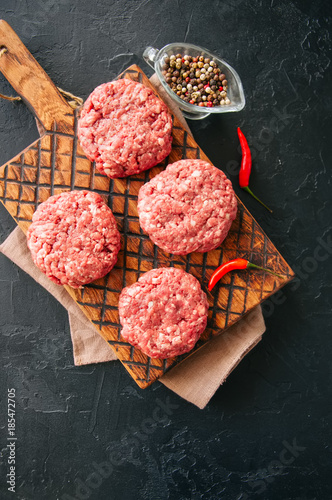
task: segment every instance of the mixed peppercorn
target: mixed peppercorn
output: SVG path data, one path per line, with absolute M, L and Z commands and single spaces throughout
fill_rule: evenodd
M 202 107 L 209 107 L 229 105 L 231 102 L 227 95 L 228 85 L 226 75 L 222 73 L 216 62 L 212 59 L 201 56 L 193 57 L 189 55 L 174 54 L 165 58 L 162 68 L 162 72 L 166 82 L 171 89 L 179 98 L 188 103 Z

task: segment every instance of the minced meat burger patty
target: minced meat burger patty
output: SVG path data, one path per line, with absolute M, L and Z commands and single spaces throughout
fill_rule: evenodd
M 78 288 L 106 275 L 115 265 L 120 247 L 120 236 L 113 213 L 103 200 L 99 194 L 89 191 L 69 191 L 51 197 L 39 205 L 33 216 L 31 225 L 28 230 L 27 237 L 28 246 L 35 264 L 56 284 L 69 285 L 74 288 Z
M 223 172 L 204 160 L 188 159 L 173 163 L 147 183 L 140 189 L 138 199 L 138 208 L 140 224 L 142 228 L 156 245 L 166 251 L 174 254 L 183 255 L 193 252 L 206 252 L 218 247 L 226 237 L 237 212 L 237 200 L 230 181 Z
M 182 354 L 191 350 L 205 329 L 207 324 L 208 304 L 206 295 L 202 290 L 199 282 L 195 277 L 180 269 L 174 268 L 159 268 L 147 272 L 134 284 L 122 290 L 119 301 L 119 314 L 122 327 L 122 337 L 128 342 L 138 348 L 151 357 L 164 359 Z
M 172 118 L 166 105 L 147 87 L 139 83 L 126 79 L 120 79 L 99 86 L 93 91 L 84 104 L 78 124 L 78 135 L 82 148 L 89 159 L 96 162 L 96 167 L 107 176 L 113 178 L 123 177 L 135 174 L 150 168 L 161 162 L 171 152 L 172 135 Z

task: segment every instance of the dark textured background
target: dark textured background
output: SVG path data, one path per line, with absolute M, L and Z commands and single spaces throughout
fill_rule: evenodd
M 287 286 L 277 300 L 264 304 L 267 330 L 261 343 L 245 358 L 203 411 L 184 401 L 158 383 L 142 392 L 118 362 L 74 368 L 66 310 L 5 257 L 0 256 L 1 400 L 1 499 L 13 498 L 33 500 L 97 499 L 101 500 L 232 499 L 332 499 L 331 490 L 331 265 L 332 255 L 321 249 L 319 255 L 330 256 L 323 261 L 316 258 L 322 241 L 331 243 L 332 216 L 331 201 L 331 13 L 330 1 L 246 0 L 205 1 L 92 0 L 0 0 L 0 16 L 8 21 L 56 84 L 85 98 L 95 86 L 111 79 L 132 63 L 138 63 L 150 76 L 151 70 L 142 60 L 142 53 L 147 44 L 159 47 L 176 40 L 200 44 L 226 59 L 240 72 L 248 104 L 242 112 L 191 123 L 197 142 L 216 165 L 227 171 L 238 193 L 298 276 L 298 280 Z M 0 101 L 0 164 L 4 163 L 38 137 L 34 119 L 24 105 Z M 17 494 L 6 492 L 6 399 L 8 386 L 17 389 Z M 241 126 L 249 139 L 255 157 L 251 188 L 275 209 L 272 216 L 238 188 L 236 169 L 240 158 L 236 127 Z M 15 224 L 0 206 L 0 234 L 2 242 Z M 1 74 L 0 92 L 13 92 Z M 103 477 L 93 473 L 104 462 Z M 154 416 L 165 417 L 157 424 Z

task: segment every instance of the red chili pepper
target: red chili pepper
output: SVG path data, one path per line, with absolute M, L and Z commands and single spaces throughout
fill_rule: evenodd
M 240 187 L 246 191 L 252 196 L 268 210 L 272 213 L 272 210 L 267 206 L 250 190 L 249 185 L 249 181 L 251 170 L 252 165 L 251 152 L 247 142 L 246 138 L 242 132 L 239 127 L 237 129 L 240 143 L 242 152 L 242 158 L 240 171 L 239 176 L 239 181 Z
M 249 269 L 257 269 L 262 270 L 280 278 L 284 278 L 282 276 L 270 270 L 256 265 L 252 263 L 245 259 L 238 258 L 229 261 L 223 264 L 216 269 L 212 275 L 209 281 L 208 286 L 209 291 L 211 291 L 218 281 L 227 273 L 234 270 Z

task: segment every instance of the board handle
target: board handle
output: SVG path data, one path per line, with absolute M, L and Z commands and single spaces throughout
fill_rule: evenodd
M 28 50 L 14 31 L 6 21 L 0 19 L 0 49 L 2 53 L 0 60 L 0 70 L 21 98 L 46 130 L 52 130 L 56 122 L 58 128 L 65 130 L 69 130 L 73 127 L 74 115 L 73 110 L 61 95 L 52 81 Z

